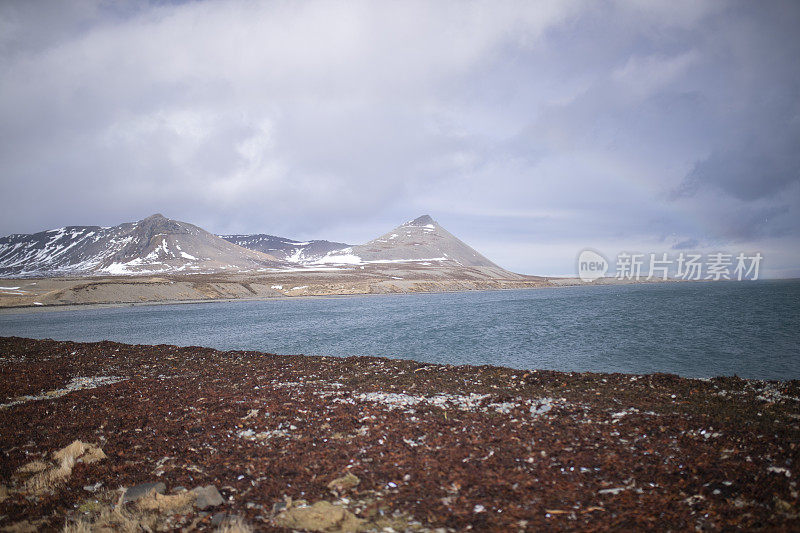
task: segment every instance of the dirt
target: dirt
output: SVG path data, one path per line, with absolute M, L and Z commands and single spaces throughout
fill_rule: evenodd
M 704 529 L 793 530 L 800 528 L 797 483 L 800 435 L 800 381 L 768 382 L 722 377 L 707 380 L 687 379 L 668 374 L 636 375 L 523 371 L 499 367 L 444 366 L 367 357 L 333 358 L 216 351 L 208 348 L 61 342 L 0 337 L 0 487 L 0 529 L 53 531 L 88 523 L 130 524 L 133 510 L 115 508 L 123 487 L 162 481 L 168 489 L 141 511 L 155 528 L 213 530 L 223 523 L 261 531 L 283 531 L 299 527 L 324 531 L 455 531 Z M 31 476 L 59 467 L 57 451 L 72 446 L 74 461 L 69 475 L 35 495 L 25 487 Z M 190 510 L 180 487 L 216 486 L 224 503 L 207 511 Z M 51 390 L 69 390 L 65 395 L 43 395 Z

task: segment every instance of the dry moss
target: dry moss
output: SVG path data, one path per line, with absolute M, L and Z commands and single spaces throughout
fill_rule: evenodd
M 242 519 L 238 517 L 225 520 L 215 531 L 215 533 L 253 533 L 253 528 Z
M 76 440 L 67 446 L 53 453 L 53 461 L 60 462 L 70 456 L 75 460 L 79 459 L 86 464 L 90 464 L 106 458 L 105 453 L 96 445 L 89 443 L 85 443 L 79 440 Z
M 149 513 L 134 513 L 126 511 L 120 506 L 114 506 L 116 507 L 103 509 L 99 515 L 94 520 L 81 518 L 77 522 L 65 525 L 63 529 L 63 533 L 111 533 L 115 532 L 132 533 L 137 533 L 143 531 L 151 531 L 155 529 L 157 522 L 157 516 Z
M 60 464 L 36 474 L 26 481 L 22 488 L 22 492 L 34 495 L 41 495 L 52 491 L 61 485 L 71 476 L 74 465 L 74 459 L 70 456 L 66 456 Z
M 20 467 L 16 470 L 16 473 L 22 475 L 28 475 L 38 473 L 43 471 L 47 469 L 50 465 L 42 461 L 35 460 L 24 465 Z
M 276 526 L 299 530 L 329 533 L 354 533 L 362 530 L 366 521 L 357 517 L 346 509 L 326 501 L 320 501 L 311 506 L 302 506 L 292 507 L 280 513 L 273 521 Z
M 169 495 L 160 494 L 154 491 L 152 491 L 145 496 L 136 501 L 136 506 L 141 510 L 147 512 L 155 512 L 160 514 L 169 513 L 175 513 L 190 510 L 195 497 L 194 493 L 190 491 Z
M 53 453 L 52 458 L 56 464 L 49 464 L 39 461 L 34 461 L 22 466 L 17 472 L 23 474 L 34 473 L 23 485 L 21 492 L 32 495 L 40 495 L 51 492 L 66 482 L 71 475 L 76 461 L 80 461 L 89 464 L 103 459 L 107 456 L 99 447 L 93 444 L 84 443 L 80 440 L 76 440 L 67 446 Z
M 330 490 L 337 492 L 343 492 L 350 489 L 356 487 L 360 483 L 360 479 L 352 473 L 347 473 L 345 476 L 335 479 L 327 485 Z

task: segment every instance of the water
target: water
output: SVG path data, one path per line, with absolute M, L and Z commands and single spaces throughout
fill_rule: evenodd
M 726 375 L 765 379 L 800 379 L 800 280 L 732 283 L 673 283 L 619 286 L 591 286 L 530 290 L 369 296 L 126 307 L 0 315 L 0 335 L 82 341 L 109 339 L 126 343 L 196 345 L 227 349 L 257 350 L 283 354 L 368 355 L 415 359 L 432 363 L 500 365 L 523 369 L 641 373 L 668 372 L 691 377 Z

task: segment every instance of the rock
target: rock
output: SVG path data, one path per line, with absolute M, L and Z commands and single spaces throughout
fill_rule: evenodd
M 280 513 L 273 521 L 274 525 L 291 529 L 324 532 L 354 533 L 360 530 L 366 521 L 357 517 L 352 513 L 340 506 L 334 505 L 326 501 L 320 501 L 311 506 L 304 506 L 292 507 Z
M 224 504 L 222 497 L 214 485 L 207 485 L 207 486 L 194 488 L 192 492 L 196 495 L 196 499 L 194 505 L 197 509 L 204 510 L 210 507 L 213 507 Z
M 326 486 L 333 491 L 340 492 L 348 490 L 356 486 L 360 483 L 360 479 L 352 473 L 347 473 L 345 476 L 335 479 Z
M 163 482 L 158 482 L 152 483 L 144 483 L 126 489 L 122 499 L 122 504 L 126 503 L 136 501 L 148 494 L 149 492 L 153 491 L 159 494 L 164 494 L 166 487 Z
M 603 489 L 599 490 L 598 493 L 600 495 L 610 494 L 611 495 L 617 495 L 621 492 L 627 489 L 626 487 L 616 487 L 618 488 L 613 488 Z
M 292 503 L 292 497 L 284 497 L 284 500 L 274 503 L 272 509 L 274 514 L 280 513 L 280 512 L 285 510 L 290 507 L 291 507 Z
M 98 481 L 98 482 L 92 485 L 87 485 L 83 487 L 84 490 L 90 492 L 95 492 L 101 488 L 103 484 L 102 482 Z
M 211 525 L 215 527 L 220 525 L 226 517 L 228 515 L 224 512 L 217 512 L 219 513 L 214 514 L 211 519 Z

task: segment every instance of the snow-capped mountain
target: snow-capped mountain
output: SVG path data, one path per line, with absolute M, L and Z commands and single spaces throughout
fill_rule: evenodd
M 470 271 L 474 276 L 507 278 L 511 275 L 444 229 L 428 215 L 418 217 L 367 243 L 353 246 L 324 240 L 300 241 L 264 234 L 216 236 L 194 225 L 169 219 L 157 214 L 139 221 L 111 227 L 87 226 L 73 226 L 26 235 L 11 235 L 0 239 L 0 277 L 66 276 L 246 272 L 300 268 L 338 270 L 354 267 L 396 268 L 434 271 L 443 276 L 456 276 Z
M 355 264 L 412 263 L 422 266 L 452 266 L 488 268 L 503 271 L 500 267 L 448 232 L 427 214 L 399 226 L 387 233 L 362 245 L 354 246 L 330 252 L 315 262 L 329 264 Z
M 140 221 L 111 227 L 87 226 L 71 226 L 28 235 L 18 234 L 0 238 L 0 276 L 31 276 L 60 275 L 178 273 L 254 270 L 279 267 L 286 264 L 270 255 L 235 245 L 194 225 L 169 219 L 157 213 Z
M 234 244 L 253 250 L 269 254 L 281 260 L 297 264 L 308 264 L 316 262 L 330 252 L 347 248 L 348 244 L 323 240 L 298 241 L 276 236 L 264 234 L 249 234 L 247 235 L 221 235 L 222 238 Z

